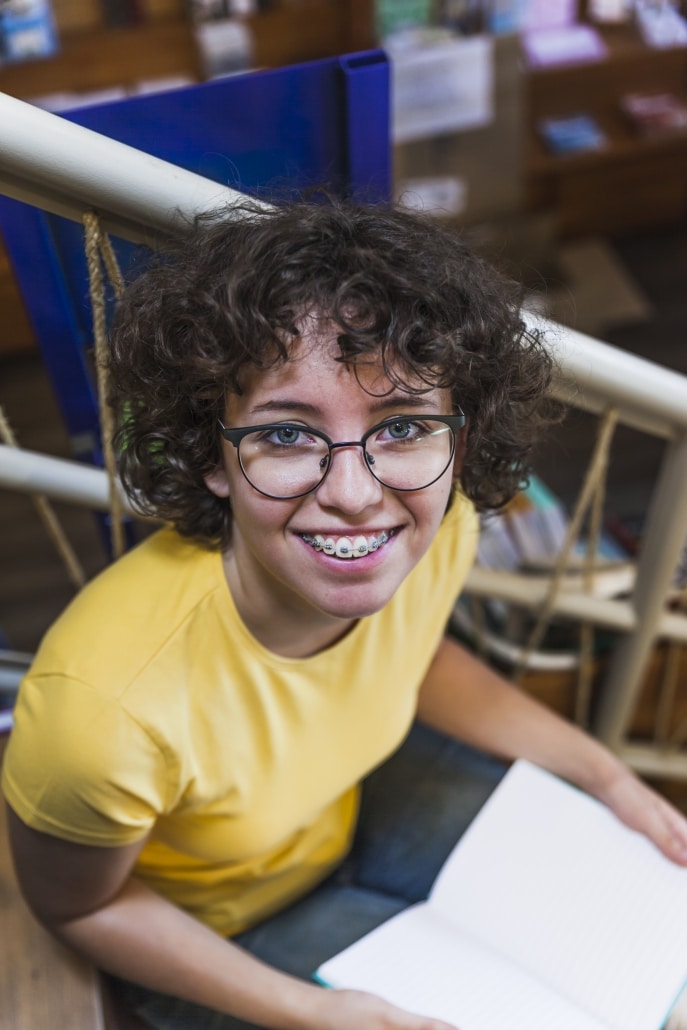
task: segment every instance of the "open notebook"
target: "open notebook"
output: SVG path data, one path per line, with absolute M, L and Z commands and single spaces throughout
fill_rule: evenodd
M 513 766 L 446 861 L 428 900 L 402 912 L 321 966 L 316 976 L 332 986 L 370 990 L 409 1010 L 445 1020 L 467 1030 L 660 1030 L 687 977 L 687 871 L 666 860 L 645 838 L 621 825 L 603 805 L 557 778 L 522 760 Z

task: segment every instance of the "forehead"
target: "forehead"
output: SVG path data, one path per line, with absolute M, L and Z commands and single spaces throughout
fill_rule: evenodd
M 330 322 L 312 320 L 302 325 L 301 334 L 289 348 L 288 358 L 266 369 L 245 368 L 241 381 L 242 395 L 230 399 L 230 406 L 234 407 L 236 401 L 241 408 L 252 403 L 261 403 L 275 396 L 300 395 L 304 400 L 358 394 L 374 399 L 395 396 L 417 395 L 417 391 L 437 397 L 445 392 L 441 390 L 427 390 L 427 386 L 419 376 L 399 371 L 398 381 L 406 386 L 397 385 L 393 360 L 384 364 L 380 350 L 361 355 L 354 361 L 342 361 L 339 341 L 340 328 Z

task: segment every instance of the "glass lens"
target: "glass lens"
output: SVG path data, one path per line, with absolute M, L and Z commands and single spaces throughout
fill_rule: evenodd
M 297 424 L 285 424 L 247 434 L 240 440 L 239 459 L 246 478 L 259 492 L 277 498 L 290 498 L 302 495 L 317 487 L 326 474 L 329 461 L 328 443 L 308 428 Z M 392 421 L 376 428 L 365 437 L 365 451 L 368 469 L 383 485 L 400 490 L 417 490 L 431 484 L 447 470 L 454 453 L 454 432 L 448 425 L 437 420 L 405 418 Z
M 370 469 L 376 478 L 389 487 L 404 490 L 421 489 L 438 479 L 448 467 L 454 452 L 454 433 L 446 423 L 430 419 L 400 419 L 375 430 L 366 440 L 366 450 Z
M 274 497 L 294 497 L 307 492 L 318 484 L 325 474 L 328 462 L 328 446 L 325 441 L 311 433 L 307 428 L 293 425 L 283 425 L 276 428 L 261 430 L 243 437 L 239 449 L 239 458 L 246 477 L 257 490 Z

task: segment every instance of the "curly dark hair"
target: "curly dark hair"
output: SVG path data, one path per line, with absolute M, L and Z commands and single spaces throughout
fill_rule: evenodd
M 384 205 L 368 205 L 321 198 L 317 202 L 297 201 L 270 208 L 248 200 L 233 209 L 201 218 L 127 288 L 113 319 L 109 396 L 118 420 L 117 446 L 123 483 L 139 509 L 172 523 L 180 533 L 212 546 L 227 546 L 231 532 L 231 505 L 210 492 L 203 478 L 218 466 L 221 452 L 218 426 L 229 392 L 241 393 L 242 373 L 247 365 L 263 369 L 287 360 L 303 318 L 316 312 L 339 326 L 340 361 L 354 364 L 381 355 L 387 375 L 405 389 L 419 378 L 429 387 L 445 386 L 469 419 L 460 486 L 480 510 L 500 508 L 525 484 L 532 447 L 549 415 L 544 400 L 551 374 L 551 361 L 537 332 L 526 327 L 520 313 L 521 289 L 472 252 L 459 234 L 422 215 Z

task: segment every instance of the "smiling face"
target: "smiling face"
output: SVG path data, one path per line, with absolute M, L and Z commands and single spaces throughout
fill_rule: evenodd
M 446 510 L 453 481 L 451 468 L 432 485 L 419 491 L 398 492 L 384 486 L 369 473 L 360 447 L 343 447 L 333 452 L 331 469 L 319 487 L 304 496 L 288 500 L 268 498 L 253 488 L 241 472 L 235 446 L 223 441 L 223 464 L 206 481 L 217 496 L 230 498 L 233 520 L 232 543 L 224 558 L 227 577 L 237 608 L 251 631 L 265 645 L 283 654 L 302 655 L 337 638 L 357 619 L 381 610 L 427 550 Z M 326 434 L 335 442 L 359 440 L 368 429 L 387 418 L 404 415 L 452 414 L 449 391 L 438 388 L 422 394 L 410 394 L 392 386 L 379 363 L 353 368 L 334 359 L 340 354 L 334 329 L 315 331 L 314 327 L 295 345 L 290 360 L 265 371 L 253 371 L 246 378 L 242 395 L 229 396 L 224 421 L 231 428 L 285 421 L 305 424 Z M 349 543 L 362 557 L 345 557 Z

